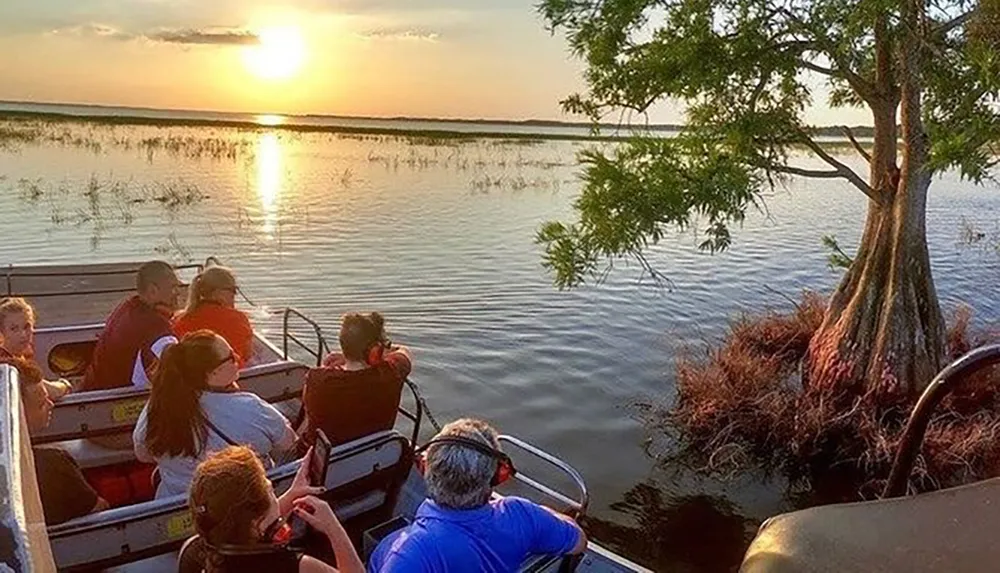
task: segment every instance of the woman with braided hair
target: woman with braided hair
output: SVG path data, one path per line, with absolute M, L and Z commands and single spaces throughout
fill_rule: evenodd
M 287 419 L 276 409 L 252 393 L 241 392 L 237 386 L 238 368 L 235 354 L 224 338 L 210 331 L 196 331 L 183 337 L 180 342 L 165 348 L 152 381 L 150 398 L 139 417 L 133 436 L 135 455 L 140 461 L 157 464 L 161 479 L 155 497 L 159 498 L 186 493 L 197 466 L 213 452 L 235 445 L 247 445 L 268 465 L 272 465 L 270 454 L 285 452 L 294 447 L 296 436 Z
M 196 531 L 202 542 L 202 552 L 196 555 L 206 573 L 253 571 L 319 573 L 343 572 L 356 573 L 364 571 L 364 567 L 344 529 L 328 504 L 312 496 L 318 488 L 308 488 L 308 464 L 302 464 L 290 488 L 280 496 L 276 496 L 261 464 L 254 452 L 244 447 L 231 447 L 214 454 L 198 466 L 191 485 L 189 503 Z M 327 538 L 336 558 L 338 568 L 287 548 L 288 525 L 287 518 L 294 513 Z

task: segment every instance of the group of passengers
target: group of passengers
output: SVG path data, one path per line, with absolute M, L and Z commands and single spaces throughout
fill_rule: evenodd
M 286 519 L 294 513 L 328 539 L 341 571 L 365 569 L 331 507 L 316 497 L 323 490 L 308 486 L 305 463 L 284 495 L 276 497 L 265 473 L 276 461 L 303 454 L 318 428 L 339 445 L 371 432 L 371 411 L 387 418 L 374 424 L 391 429 L 403 384 L 413 365 L 409 349 L 389 343 L 381 314 L 348 314 L 343 318 L 339 339 L 341 352 L 332 354 L 308 373 L 303 393 L 304 419 L 296 430 L 278 409 L 237 385 L 241 368 L 253 363 L 253 329 L 247 316 L 235 307 L 236 279 L 230 269 L 208 266 L 190 283 L 187 308 L 175 314 L 182 285 L 171 265 L 155 260 L 138 268 L 135 295 L 122 302 L 108 317 L 78 392 L 134 386 L 151 390 L 131 439 L 137 460 L 157 464 L 157 498 L 188 494 L 197 532 L 209 547 L 273 545 L 288 530 Z M 372 571 L 514 570 L 527 555 L 580 553 L 586 545 L 585 535 L 572 519 L 519 498 L 493 498 L 492 490 L 511 461 L 500 451 L 495 430 L 479 420 L 460 420 L 445 427 L 419 458 L 430 496 L 420 507 L 413 524 L 380 542 L 367 567 Z M 0 362 L 10 362 L 19 369 L 26 419 L 33 432 L 48 425 L 53 403 L 72 388 L 66 380 L 45 381 L 32 359 L 34 312 L 21 298 L 0 301 Z M 49 525 L 109 507 L 87 482 L 71 456 L 55 448 L 34 447 L 40 493 Z M 279 547 L 271 555 L 285 570 L 312 571 L 337 570 L 319 560 Z M 226 566 L 207 564 L 208 569 L 236 570 L 231 556 Z M 387 407 L 359 408 L 359 404 L 381 404 Z

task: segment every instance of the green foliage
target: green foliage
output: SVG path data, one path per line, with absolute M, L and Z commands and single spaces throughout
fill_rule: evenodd
M 840 246 L 835 236 L 831 235 L 824 235 L 821 240 L 823 245 L 829 252 L 827 258 L 829 267 L 833 270 L 843 269 L 847 269 L 853 264 L 853 260 Z
M 932 144 L 931 169 L 938 170 L 956 168 L 964 178 L 980 183 L 985 179 L 994 179 L 990 171 L 998 164 L 1000 135 L 1000 51 L 995 44 L 985 39 L 968 41 L 963 37 L 946 37 L 941 40 L 941 47 L 934 48 L 927 75 L 927 128 Z
M 698 225 L 706 237 L 699 247 L 713 252 L 730 246 L 730 224 L 741 222 L 747 209 L 782 176 L 795 175 L 846 179 L 875 200 L 877 192 L 843 164 L 818 149 L 802 114 L 812 102 L 811 77 L 817 74 L 827 82 L 832 106 L 898 106 L 902 74 L 899 57 L 909 34 L 902 21 L 903 5 L 921 0 L 812 0 L 790 3 L 779 0 L 544 0 L 538 9 L 553 31 L 563 31 L 574 54 L 586 63 L 587 93 L 571 95 L 562 104 L 568 112 L 587 115 L 592 121 L 643 114 L 662 101 L 680 102 L 686 109 L 687 125 L 675 140 L 639 130 L 628 143 L 582 153 L 584 191 L 576 203 L 579 219 L 575 224 L 548 223 L 536 237 L 545 248 L 545 262 L 560 287 L 574 286 L 601 276 L 618 258 L 633 258 L 649 268 L 641 253 L 671 231 Z M 928 21 L 918 50 L 925 55 L 922 84 L 925 94 L 924 117 L 931 144 L 930 169 L 958 168 L 964 176 L 979 182 L 988 176 L 997 159 L 996 143 L 1000 137 L 1000 63 L 993 41 L 969 41 L 965 24 L 941 26 L 974 6 L 964 0 L 938 0 L 926 6 Z M 830 165 L 826 170 L 804 169 L 790 164 L 791 150 L 804 144 Z
M 545 265 L 555 272 L 556 282 L 561 288 L 575 286 L 598 273 L 600 260 L 626 253 L 646 264 L 641 254 L 645 248 L 658 242 L 669 228 L 686 229 L 696 221 L 703 221 L 704 239 L 698 247 L 712 252 L 726 249 L 730 243 L 729 223 L 742 221 L 747 207 L 754 204 L 760 183 L 756 173 L 746 167 L 746 161 L 731 154 L 730 147 L 685 136 L 670 139 L 641 136 L 614 148 L 609 156 L 597 150 L 583 151 L 580 159 L 585 167 L 584 182 L 586 190 L 576 202 L 576 207 L 584 216 L 578 224 L 547 223 L 541 230 L 537 240 L 547 245 Z

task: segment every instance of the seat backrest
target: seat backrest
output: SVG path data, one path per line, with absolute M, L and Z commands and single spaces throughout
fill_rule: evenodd
M 118 565 L 177 550 L 195 532 L 185 494 L 84 516 L 46 529 L 59 570 L 86 571 Z M 358 519 L 365 519 L 391 506 L 394 482 L 388 477 L 410 458 L 411 447 L 407 439 L 396 432 L 384 432 L 333 448 L 331 453 L 326 485 L 338 515 L 347 526 Z M 290 485 L 302 460 L 277 467 L 268 473 L 277 494 L 283 493 Z
M 198 535 L 194 535 L 183 544 L 178 554 L 177 563 L 177 573 L 202 573 L 204 568 L 205 552 L 205 548 L 203 540 Z
M 135 274 L 141 263 L 108 263 L 102 264 L 68 265 L 33 265 L 0 267 L 0 277 L 3 281 L 0 296 L 16 296 L 26 298 L 36 310 L 37 326 L 63 326 L 101 322 L 120 301 L 134 292 Z M 189 264 L 174 267 L 182 276 L 198 270 L 200 265 Z M 183 301 L 186 294 L 186 288 L 179 295 Z
M 104 327 L 103 322 L 94 324 L 64 327 L 48 327 L 36 329 L 34 349 L 36 361 L 48 379 L 81 377 L 90 363 L 96 343 Z
M 333 445 L 343 444 L 373 433 L 390 430 L 394 427 L 402 395 L 403 379 L 386 377 L 373 384 L 371 379 L 362 377 L 340 377 L 329 369 L 315 368 L 309 371 L 306 381 L 306 392 L 307 400 L 314 396 L 322 395 L 322 420 L 312 420 L 314 428 L 322 429 Z
M 134 388 L 117 388 L 113 389 L 70 394 L 54 405 L 49 426 L 32 434 L 32 443 L 41 444 L 112 435 L 130 435 L 148 398 L 149 390 Z M 297 362 L 283 361 L 270 364 L 256 366 L 240 371 L 239 383 L 244 391 L 251 392 L 268 402 L 274 404 L 300 398 L 305 379 L 307 368 Z

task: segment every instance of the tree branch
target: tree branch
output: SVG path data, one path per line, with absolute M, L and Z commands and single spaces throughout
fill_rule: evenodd
M 933 29 L 934 34 L 943 36 L 955 29 L 964 25 L 970 20 L 974 14 L 975 10 L 971 10 L 951 20 L 945 22 Z
M 862 147 L 855 137 L 852 130 L 846 125 L 841 127 L 845 134 L 858 152 L 870 165 L 871 161 L 871 157 L 869 153 Z
M 813 170 L 784 165 L 770 164 L 765 167 L 771 171 L 788 174 L 812 178 L 831 179 L 843 177 L 838 170 Z
M 802 67 L 827 76 L 839 76 L 841 75 L 838 70 L 821 66 L 804 59 L 800 58 L 797 63 Z
M 873 201 L 880 204 L 884 202 L 878 192 L 869 185 L 850 168 L 832 156 L 816 142 L 803 131 L 800 130 L 799 134 L 802 142 L 811 150 L 828 164 L 834 168 L 842 178 L 846 179 Z
M 782 10 L 788 18 L 814 37 L 812 44 L 821 49 L 836 66 L 837 76 L 842 78 L 860 95 L 862 99 L 869 102 L 873 99 L 875 92 L 874 86 L 866 79 L 851 69 L 847 62 L 840 56 L 836 47 L 825 34 L 823 30 L 818 30 L 809 22 L 803 20 L 789 10 L 783 8 Z

